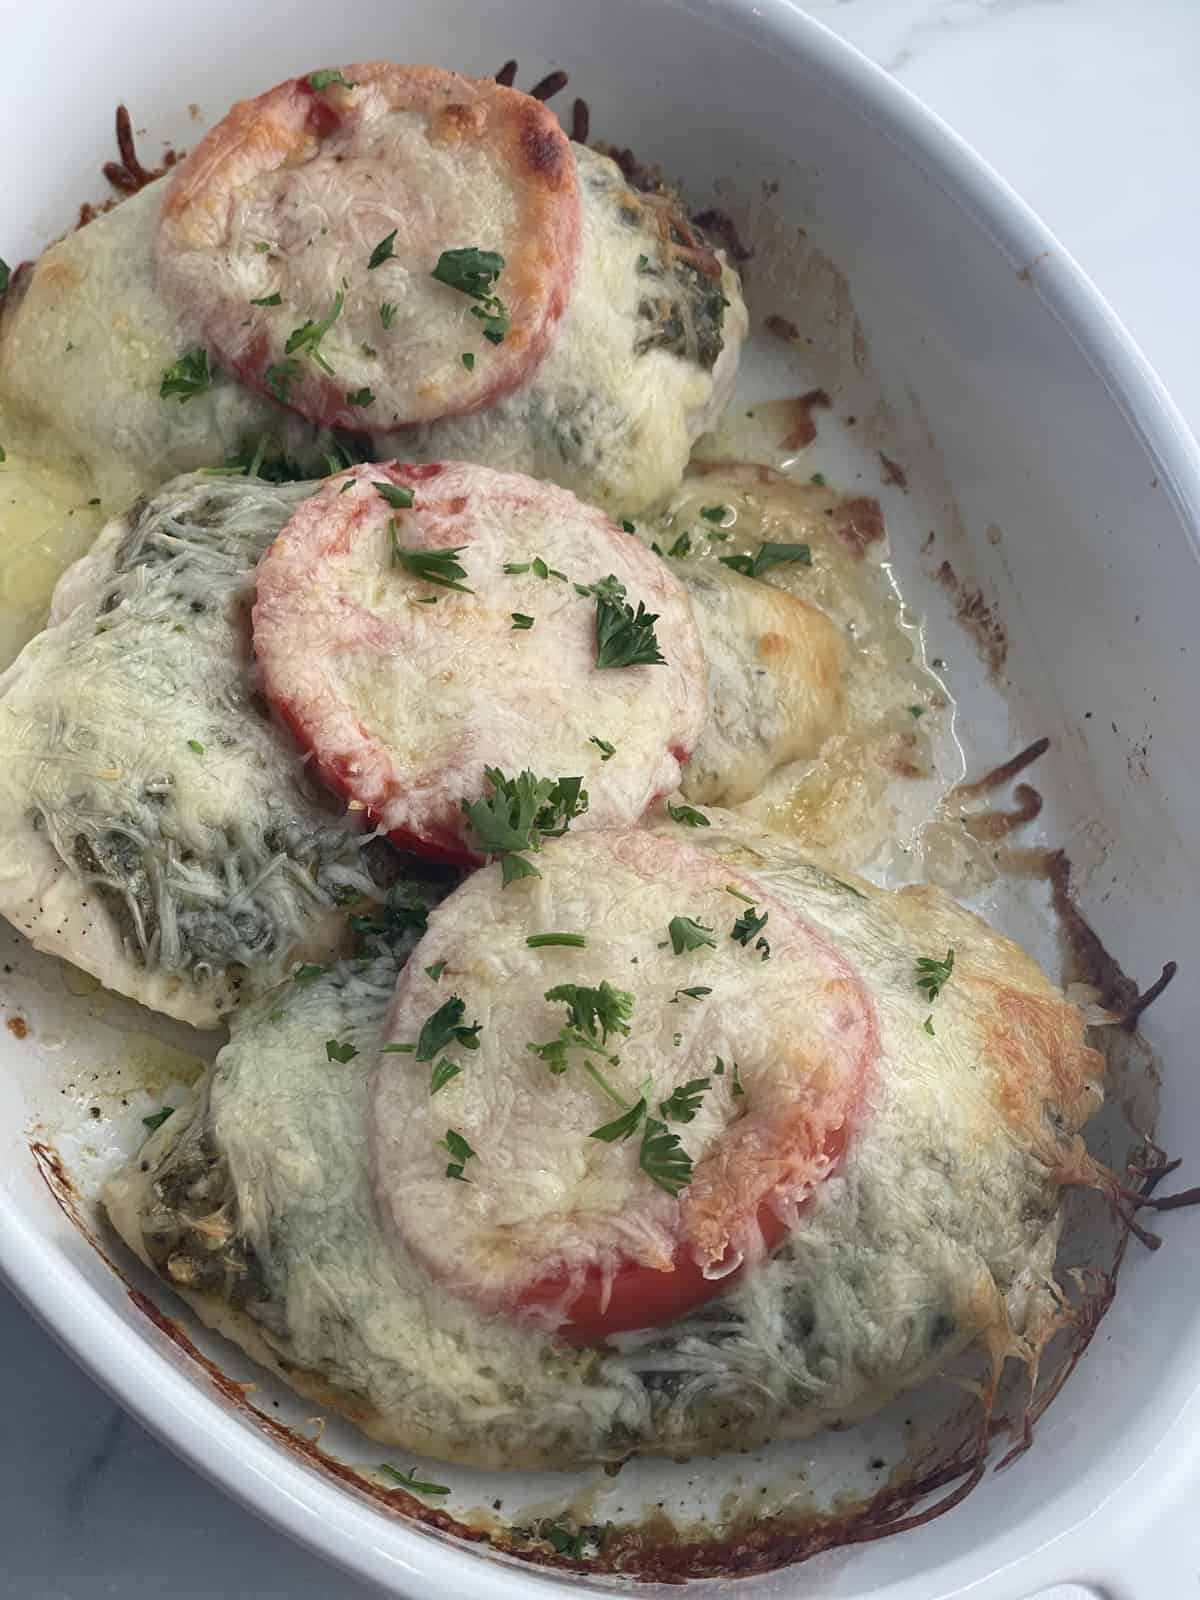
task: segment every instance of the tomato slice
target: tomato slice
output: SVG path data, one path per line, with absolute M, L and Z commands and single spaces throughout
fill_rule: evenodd
M 689 1241 L 679 1243 L 670 1269 L 662 1270 L 630 1259 L 620 1264 L 609 1280 L 607 1298 L 602 1274 L 598 1268 L 588 1272 L 579 1294 L 564 1308 L 564 1320 L 556 1334 L 560 1342 L 580 1347 L 601 1345 L 612 1335 L 658 1326 L 678 1319 L 710 1299 L 727 1292 L 745 1271 L 745 1261 L 729 1273 L 705 1274 Z M 758 1207 L 756 1218 L 765 1254 L 774 1254 L 792 1231 L 769 1196 Z M 560 1302 L 569 1278 L 566 1271 L 545 1276 L 521 1292 L 521 1307 L 531 1310 Z M 829 1164 L 826 1178 L 834 1172 L 848 1142 L 845 1127 L 829 1131 L 822 1143 L 822 1154 Z M 801 1212 L 808 1210 L 813 1202 L 811 1193 L 800 1207 Z

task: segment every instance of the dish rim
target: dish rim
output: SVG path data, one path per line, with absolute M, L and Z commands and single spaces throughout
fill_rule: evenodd
M 44 1235 L 0 1190 L 0 1272 L 31 1313 L 94 1380 L 190 1466 L 280 1530 L 360 1578 L 410 1597 L 472 1593 L 482 1600 L 524 1600 L 535 1577 L 549 1593 L 579 1591 L 586 1581 L 500 1564 L 397 1518 L 389 1520 L 275 1446 L 213 1400 L 187 1370 L 127 1323 L 59 1248 L 47 1252 Z M 1200 448 L 1152 367 L 1107 301 L 1047 226 L 992 167 L 911 91 L 791 0 L 667 0 L 683 22 L 708 21 L 743 37 L 767 37 L 820 72 L 834 91 L 917 163 L 1016 266 L 1028 272 L 1030 290 L 1049 308 L 1098 377 L 1154 463 L 1198 560 L 1200 556 Z M 1001 1533 L 894 1586 L 893 1596 L 937 1600 L 1013 1565 L 1012 1548 Z M 1099 1462 L 1072 1486 L 1070 1517 L 1042 1543 L 1058 1542 L 1092 1519 L 1145 1461 L 1131 1450 L 1117 1469 Z M 1177 1414 L 1200 1389 L 1200 1376 L 1187 1380 L 1184 1363 L 1173 1363 L 1157 1401 Z

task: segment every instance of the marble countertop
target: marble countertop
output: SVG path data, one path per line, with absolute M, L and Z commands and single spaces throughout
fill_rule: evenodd
M 810 0 L 807 10 L 891 71 L 961 133 L 1039 213 L 1081 263 L 1131 330 L 1195 430 L 1200 431 L 1200 322 L 1191 303 L 1200 241 L 1200 172 L 1195 155 L 1200 127 L 1200 9 L 1195 0 L 1008 0 Z M 5 1550 L 3 1591 L 26 1600 L 92 1600 L 165 1591 L 176 1600 L 207 1600 L 213 1589 L 263 1600 L 363 1599 L 374 1591 L 335 1572 L 255 1519 L 176 1460 L 94 1386 L 4 1290 L 0 1289 L 0 1539 Z

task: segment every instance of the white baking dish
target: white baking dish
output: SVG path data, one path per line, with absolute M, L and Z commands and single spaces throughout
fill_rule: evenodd
M 905 595 L 927 615 L 931 653 L 947 657 L 971 769 L 980 770 L 1040 732 L 1055 740 L 1038 780 L 1046 798 L 1041 837 L 1068 845 L 1084 874 L 1082 900 L 1102 934 L 1143 982 L 1173 955 L 1186 970 L 1145 1023 L 1165 1066 L 1160 1127 L 1173 1154 L 1200 1161 L 1200 1081 L 1191 1069 L 1198 1007 L 1188 964 L 1200 944 L 1200 777 L 1192 654 L 1199 601 L 1200 455 L 1122 328 L 1057 244 L 995 176 L 898 86 L 782 0 L 512 0 L 504 8 L 463 0 L 427 7 L 372 0 L 311 12 L 265 0 L 251 8 L 225 0 L 184 11 L 116 0 L 94 13 L 46 0 L 6 22 L 7 85 L 0 120 L 6 163 L 0 253 L 15 263 L 71 223 L 109 149 L 114 102 L 129 102 L 149 153 L 163 140 L 185 146 L 234 98 L 311 67 L 383 55 L 488 73 L 515 55 L 523 87 L 560 64 L 592 106 L 593 132 L 645 153 L 691 193 L 734 209 L 760 244 L 753 312 L 781 310 L 820 333 L 809 370 L 862 425 L 829 437 L 830 468 L 879 488 L 878 442 L 906 463 L 910 491 L 884 493 Z M 405 1522 L 279 1444 L 249 1412 L 235 1408 L 147 1317 L 54 1199 L 30 1153 L 30 1138 L 50 1138 L 81 1193 L 82 1213 L 146 1105 L 88 1119 L 114 1061 L 138 1054 L 166 1070 L 144 1013 L 73 992 L 54 965 L 21 955 L 0 996 L 32 1025 L 27 1039 L 0 1032 L 0 1265 L 21 1296 L 94 1375 L 201 1471 L 322 1553 L 404 1595 L 497 1597 L 593 1587 L 585 1580 L 536 1574 Z M 1033 1451 L 925 1528 L 746 1583 L 744 1592 L 927 1600 L 961 1594 L 1014 1598 L 1066 1578 L 1100 1583 L 1118 1600 L 1185 1592 L 1167 1540 L 1130 1557 L 1168 1485 L 1165 1472 L 1200 1474 L 1195 1391 L 1200 1380 L 1200 1288 L 1186 1214 L 1163 1218 L 1164 1253 L 1131 1253 L 1101 1335 L 1040 1425 Z M 932 574 L 947 557 L 1004 621 L 1009 651 L 1001 673 L 988 675 Z M 760 338 L 746 370 L 745 394 L 796 391 L 781 345 Z M 1035 900 L 996 893 L 989 909 L 1015 933 L 1051 952 Z M 730 1466 L 699 1462 L 686 1475 L 696 1505 L 728 1485 Z M 212 1338 L 197 1341 L 235 1378 L 253 1380 L 248 1364 Z M 865 356 L 839 281 L 822 268 L 818 249 L 845 272 L 866 339 Z M 807 1454 L 836 1480 L 839 1445 L 816 1443 Z M 1 933 L 0 959 L 13 962 L 18 942 Z M 334 1449 L 355 1459 L 348 1429 Z M 804 264 L 805 298 L 789 281 Z

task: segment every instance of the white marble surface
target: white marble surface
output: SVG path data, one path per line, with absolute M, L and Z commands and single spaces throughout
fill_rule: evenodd
M 1096 281 L 1156 367 L 1194 429 L 1200 430 L 1200 320 L 1192 303 L 1200 249 L 1200 0 L 810 0 L 809 11 L 886 67 L 954 126 L 1032 204 Z M 213 1592 L 271 1600 L 355 1599 L 372 1591 L 334 1572 L 260 1523 L 185 1468 L 97 1390 L 4 1291 L 0 1290 L 0 1544 L 4 1550 L 0 1594 L 24 1600 L 91 1600 L 95 1597 L 170 1593 L 174 1600 L 209 1600 Z

